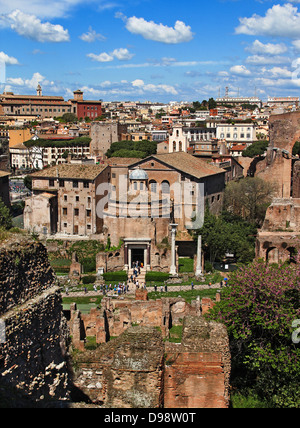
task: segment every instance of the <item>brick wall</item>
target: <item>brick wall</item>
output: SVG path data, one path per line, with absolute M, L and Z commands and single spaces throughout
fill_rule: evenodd
M 55 402 L 67 399 L 69 381 L 66 360 L 66 344 L 68 333 L 67 326 L 62 316 L 61 295 L 59 289 L 56 285 L 54 275 L 49 264 L 46 250 L 42 245 L 23 238 L 13 237 L 10 241 L 0 246 L 0 296 L 1 320 L 5 326 L 5 342 L 0 344 L 0 401 L 8 406 L 36 406 L 39 401 L 43 407 L 48 401 Z

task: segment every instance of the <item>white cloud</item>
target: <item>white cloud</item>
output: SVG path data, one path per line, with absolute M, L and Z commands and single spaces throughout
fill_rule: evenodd
M 83 41 L 89 43 L 95 42 L 97 40 L 103 41 L 107 39 L 102 35 L 98 33 L 91 27 L 89 27 L 89 31 L 86 33 L 82 34 L 79 38 Z
M 1 15 L 0 19 L 2 26 L 6 26 L 17 32 L 19 35 L 35 41 L 42 42 L 66 42 L 70 40 L 68 30 L 66 30 L 60 25 L 54 25 L 48 22 L 41 23 L 41 20 L 34 15 L 30 15 L 22 12 L 20 10 L 16 10 L 7 15 Z
M 124 61 L 132 59 L 134 56 L 134 54 L 131 54 L 128 50 L 128 49 L 121 48 L 119 49 L 115 49 L 112 53 L 111 55 L 121 61 Z
M 292 5 L 291 3 L 281 5 L 275 5 L 267 11 L 265 16 L 260 16 L 255 14 L 250 18 L 240 18 L 240 24 L 236 29 L 236 34 L 257 35 L 277 37 L 281 37 L 300 38 L 300 14 L 297 8 Z
M 65 16 L 73 8 L 82 3 L 83 4 L 94 0 L 31 0 L 0 0 L 0 7 L 1 13 L 5 14 L 9 14 L 17 9 L 27 14 L 32 14 L 44 19 L 45 18 L 55 18 Z
M 102 63 L 106 62 L 110 62 L 114 60 L 114 58 L 113 56 L 108 54 L 104 52 L 104 53 L 99 54 L 99 55 L 91 53 L 86 56 L 97 62 L 101 62 Z
M 246 51 L 250 52 L 254 54 L 273 55 L 280 55 L 286 52 L 287 52 L 288 49 L 286 45 L 282 43 L 278 44 L 274 44 L 270 43 L 264 44 L 259 41 L 260 40 L 255 40 L 251 46 L 246 48 Z
M 254 55 L 249 57 L 248 57 L 246 61 L 247 64 L 258 65 L 278 64 L 283 64 L 290 63 L 290 59 L 286 57 L 278 56 L 270 56 L 258 55 Z
M 250 76 L 251 74 L 250 70 L 249 70 L 243 65 L 238 65 L 231 67 L 230 72 L 235 75 L 244 76 Z
M 0 63 L 4 63 L 8 65 L 18 65 L 19 63 L 17 59 L 13 57 L 11 57 L 6 54 L 2 51 L 1 53 L 0 51 Z
M 40 74 L 41 73 L 35 72 L 37 73 L 34 73 L 31 79 L 25 79 L 18 77 L 20 78 L 7 78 L 7 79 L 6 83 L 13 86 L 18 86 L 22 87 L 22 86 L 26 87 L 30 89 L 36 89 L 38 84 L 46 83 L 51 84 L 49 85 L 54 84 L 54 82 L 50 82 L 45 80 L 45 77 Z
M 126 29 L 131 33 L 143 36 L 146 40 L 151 40 L 168 44 L 175 44 L 192 41 L 194 35 L 191 30 L 191 27 L 186 25 L 183 21 L 176 21 L 174 28 L 166 26 L 162 24 L 157 24 L 152 21 L 147 21 L 143 18 L 138 18 L 134 16 L 130 18 L 126 18 Z
M 169 85 L 161 84 L 157 85 L 151 84 L 145 84 L 144 80 L 138 79 L 137 79 L 132 82 L 132 86 L 139 89 L 139 94 L 142 94 L 146 92 L 152 92 L 156 93 L 161 92 L 174 95 L 178 95 L 177 91 L 173 86 Z
M 113 52 L 109 53 L 104 52 L 100 54 L 92 54 L 94 53 L 87 54 L 87 58 L 88 57 L 97 62 L 103 62 L 101 63 L 108 62 L 112 62 L 115 58 L 119 60 L 120 61 L 124 61 L 132 59 L 134 55 L 129 52 L 128 49 L 122 48 L 118 49 L 115 49 Z

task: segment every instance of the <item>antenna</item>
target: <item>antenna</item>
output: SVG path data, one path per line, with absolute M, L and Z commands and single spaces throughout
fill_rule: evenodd
M 229 97 L 229 87 L 226 87 L 225 90 L 225 97 Z

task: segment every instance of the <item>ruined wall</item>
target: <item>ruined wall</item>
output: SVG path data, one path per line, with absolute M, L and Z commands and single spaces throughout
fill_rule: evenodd
M 93 402 L 115 408 L 157 408 L 162 407 L 163 398 L 162 393 L 164 348 L 161 335 L 157 330 L 147 327 L 136 327 L 128 329 L 121 337 L 112 341 L 95 351 L 77 355 L 76 361 L 77 369 L 75 385 L 83 391 Z
M 181 325 L 183 318 L 189 315 L 200 316 L 201 312 L 206 313 L 213 304 L 212 299 L 202 299 L 202 305 L 200 299 L 196 300 L 189 304 L 182 298 L 165 298 L 148 301 L 145 290 L 138 290 L 136 297 L 137 300 L 116 300 L 107 297 L 102 299 L 100 310 L 92 309 L 89 314 L 80 314 L 75 305 L 71 308 L 71 313 L 70 328 L 72 332 L 74 346 L 81 350 L 84 346 L 84 339 L 88 336 L 96 336 L 96 343 L 104 343 L 111 337 L 119 336 L 127 330 L 132 325 L 138 325 L 152 327 L 158 327 L 162 333 L 163 337 L 168 337 L 169 329 L 174 325 Z
M 292 197 L 295 198 L 300 198 L 300 161 L 296 161 L 294 164 L 293 171 L 293 188 Z
M 291 195 L 292 158 L 292 151 L 296 142 L 300 137 L 300 111 L 296 112 L 270 116 L 270 142 L 266 159 L 258 164 L 256 175 L 266 181 L 276 184 L 277 190 L 277 196 L 283 198 L 289 198 Z
M 129 408 L 224 408 L 229 406 L 229 390 L 230 360 L 229 342 L 225 326 L 215 323 L 209 323 L 200 317 L 187 317 L 184 322 L 183 340 L 181 344 L 164 343 L 160 332 L 154 328 L 140 326 L 130 328 L 119 337 L 93 351 L 81 353 L 76 356 L 76 362 L 75 385 L 88 396 L 91 401 L 106 407 Z
M 208 322 L 202 317 L 188 317 L 184 319 L 182 343 L 175 346 L 166 344 L 166 362 L 164 376 L 164 407 L 169 408 L 227 408 L 229 404 L 229 381 L 231 366 L 231 360 L 229 348 L 229 340 L 225 326 L 212 322 Z
M 67 327 L 62 316 L 61 295 L 59 289 L 56 285 L 54 275 L 49 263 L 46 250 L 41 244 L 33 242 L 29 239 L 13 236 L 10 241 L 3 243 L 0 247 L 0 309 L 1 321 L 5 328 L 5 337 L 0 344 L 0 401 L 12 407 L 26 405 L 39 402 L 43 403 L 64 400 L 68 397 L 68 379 L 67 366 L 65 358 L 66 353 Z

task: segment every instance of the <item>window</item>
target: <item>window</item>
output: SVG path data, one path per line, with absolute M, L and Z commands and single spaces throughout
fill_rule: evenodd
M 87 226 L 87 230 L 91 230 L 91 225 L 89 223 Z
M 138 190 L 138 183 L 136 182 L 134 182 L 134 190 Z
M 79 202 L 79 196 L 76 196 L 75 198 L 76 202 Z
M 73 181 L 73 188 L 78 188 L 79 186 L 79 185 L 78 181 Z
M 65 185 L 65 181 L 63 180 L 59 180 L 59 187 L 64 187 Z
M 49 187 L 54 187 L 55 186 L 54 179 L 50 179 L 49 182 Z
M 165 194 L 169 194 L 170 192 L 170 185 L 168 181 L 163 181 L 161 186 L 162 188 L 162 193 Z
M 86 210 L 86 213 L 87 217 L 91 217 L 91 210 Z
M 74 211 L 74 216 L 79 216 L 79 209 L 75 208 Z
M 140 190 L 144 190 L 144 184 L 142 181 L 140 184 Z
M 64 195 L 64 200 L 66 203 L 68 199 L 67 195 Z
M 157 182 L 153 181 L 151 181 L 150 184 L 150 189 L 151 193 L 157 193 Z
M 90 189 L 89 188 L 89 182 L 84 182 L 84 188 Z
M 68 212 L 67 208 L 63 208 L 63 215 L 66 216 Z

